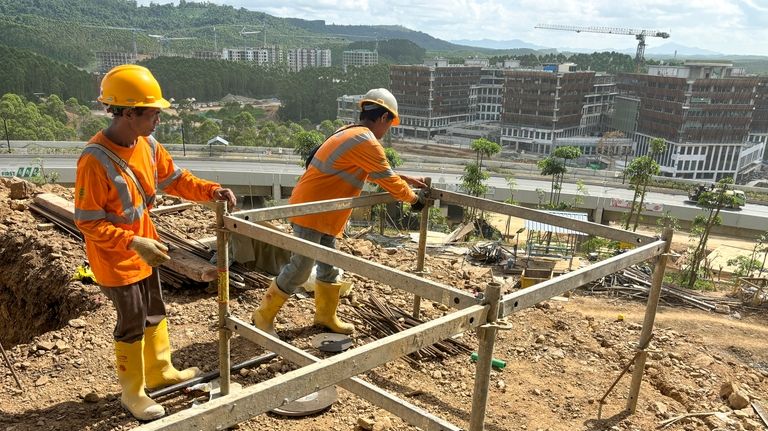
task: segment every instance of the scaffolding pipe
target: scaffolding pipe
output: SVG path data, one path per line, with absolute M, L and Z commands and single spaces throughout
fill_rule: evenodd
M 224 225 L 224 218 L 227 213 L 227 205 L 226 201 L 216 201 L 216 208 L 217 230 L 217 259 L 218 281 L 218 311 L 219 351 L 220 389 L 220 393 L 224 396 L 228 395 L 230 391 L 230 369 L 231 365 L 230 350 L 230 341 L 231 333 L 226 324 L 226 320 L 229 315 L 229 269 L 228 265 L 229 253 L 229 238 L 230 234 L 226 229 Z
M 420 229 L 416 268 L 416 275 L 423 276 L 424 274 L 424 266 L 426 250 L 426 244 L 428 228 L 429 214 L 429 209 L 432 204 L 432 199 L 427 199 L 421 212 L 420 223 Z M 413 311 L 412 314 L 415 319 L 420 319 L 420 311 L 421 297 L 418 295 L 414 295 Z M 425 182 L 428 188 L 431 188 L 431 178 L 425 178 Z
M 634 362 L 634 369 L 631 382 L 629 395 L 627 400 L 626 409 L 630 414 L 635 414 L 647 356 L 646 349 L 653 334 L 653 330 L 664 274 L 673 236 L 673 229 L 669 228 L 665 228 L 662 235 L 662 240 L 665 241 L 663 254 L 658 255 L 652 275 L 651 286 L 649 293 L 643 325 L 638 346 L 639 351 Z
M 501 293 L 501 284 L 493 282 L 488 284 L 486 291 L 486 302 L 490 307 L 487 317 L 488 324 L 478 327 L 477 332 L 479 340 L 478 359 L 476 363 L 476 371 L 469 431 L 483 431 L 488 395 L 490 374 L 492 363 L 494 346 L 496 337 L 497 327 L 493 324 L 497 320 Z

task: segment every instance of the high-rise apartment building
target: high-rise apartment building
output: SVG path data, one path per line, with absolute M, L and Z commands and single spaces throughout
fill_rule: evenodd
M 481 67 L 455 66 L 443 66 L 441 61 L 437 60 L 434 64 L 441 64 L 440 66 L 430 65 L 394 65 L 390 67 L 390 89 L 398 101 L 398 106 L 401 122 L 399 126 L 393 128 L 392 133 L 401 136 L 407 136 L 426 139 L 445 132 L 449 126 L 459 123 L 467 123 L 470 119 L 470 87 L 480 81 Z
M 378 64 L 378 54 L 376 51 L 364 50 L 352 50 L 343 52 L 343 67 L 352 66 L 370 66 Z
M 699 62 L 687 62 L 682 66 L 650 66 L 648 74 L 622 74 L 617 78 L 618 88 L 628 106 L 635 99 L 637 112 L 628 109 L 623 112 L 625 116 L 637 118 L 634 136 L 636 144 L 636 155 L 648 154 L 650 139 L 661 138 L 666 141 L 666 150 L 658 159 L 663 175 L 667 176 L 717 181 L 725 177 L 738 177 L 758 169 L 764 153 L 764 143 L 750 142 L 748 138 L 753 127 L 752 122 L 758 98 L 759 78 L 745 76 L 744 70 L 725 63 Z M 619 121 L 628 124 L 632 121 Z
M 225 48 L 222 50 L 221 59 L 231 61 L 235 61 L 254 62 L 262 66 L 271 66 L 285 62 L 284 61 L 284 54 L 282 49 L 277 46 L 267 46 L 269 47 L 253 48 Z
M 303 48 L 287 49 L 287 64 L 290 71 L 296 72 L 309 67 L 331 67 L 331 50 L 329 49 Z

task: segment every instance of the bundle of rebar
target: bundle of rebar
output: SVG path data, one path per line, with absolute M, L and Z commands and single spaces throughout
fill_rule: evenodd
M 366 306 L 353 308 L 355 316 L 350 319 L 358 322 L 358 330 L 375 339 L 379 339 L 422 324 L 423 320 L 414 318 L 411 314 L 391 304 L 386 304 L 372 295 L 362 303 Z M 454 339 L 449 338 L 417 351 L 403 358 L 408 362 L 414 365 L 425 361 L 436 360 L 440 361 L 453 356 L 472 353 L 470 347 Z
M 584 290 L 592 292 L 607 292 L 636 299 L 647 299 L 651 285 L 649 268 L 636 265 L 607 276 L 583 286 Z M 738 305 L 738 301 L 728 298 L 718 298 L 702 295 L 687 289 L 683 289 L 664 283 L 661 288 L 660 300 L 668 304 L 682 304 L 706 311 L 714 311 L 720 305 L 727 305 L 731 306 Z

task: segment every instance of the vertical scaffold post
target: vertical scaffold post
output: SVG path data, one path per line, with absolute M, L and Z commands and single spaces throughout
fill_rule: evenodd
M 664 252 L 657 257 L 652 275 L 651 286 L 647 303 L 643 326 L 638 345 L 639 351 L 634 362 L 634 367 L 626 409 L 631 414 L 635 413 L 636 409 L 646 361 L 647 355 L 646 349 L 652 336 L 654 323 L 666 266 L 668 256 L 670 249 L 673 236 L 673 229 L 669 228 L 665 228 L 661 237 L 665 241 Z
M 469 431 L 483 431 L 488 395 L 490 374 L 492 363 L 495 340 L 497 332 L 497 327 L 490 325 L 485 325 L 477 328 L 479 343 L 478 356 L 476 364 L 476 371 Z M 489 283 L 485 292 L 486 298 L 486 304 L 491 305 L 488 313 L 487 322 L 492 323 L 496 321 L 499 313 L 499 303 L 501 295 L 501 285 L 498 283 Z
M 226 320 L 229 315 L 229 241 L 230 233 L 224 228 L 224 217 L 227 212 L 227 205 L 226 201 L 216 201 L 217 229 L 217 246 L 218 302 L 219 356 L 220 382 L 220 389 L 221 395 L 228 395 L 230 391 L 230 341 L 231 333 L 226 324 Z
M 420 221 L 420 230 L 418 246 L 416 269 L 416 274 L 423 277 L 424 271 L 424 267 L 426 247 L 427 232 L 429 217 L 429 209 L 431 206 L 433 201 L 429 198 L 422 209 Z M 414 296 L 413 310 L 412 314 L 415 319 L 420 318 L 420 307 L 421 297 L 417 295 Z M 431 186 L 431 178 L 425 178 L 425 182 L 429 188 Z

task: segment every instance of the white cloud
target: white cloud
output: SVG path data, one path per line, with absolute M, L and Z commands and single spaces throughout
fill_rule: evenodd
M 601 49 L 606 48 L 624 49 L 634 47 L 636 43 L 631 36 L 563 32 L 533 29 L 537 23 L 563 24 L 582 26 L 608 26 L 638 29 L 655 29 L 671 32 L 670 42 L 731 54 L 757 54 L 768 55 L 768 46 L 764 42 L 768 37 L 768 6 L 764 0 L 537 0 L 445 0 L 439 1 L 399 0 L 378 1 L 362 0 L 301 0 L 278 2 L 271 0 L 213 0 L 214 3 L 243 7 L 282 17 L 293 17 L 311 20 L 320 19 L 330 23 L 349 25 L 401 25 L 445 40 L 468 39 L 493 39 L 497 40 L 520 39 L 543 46 Z M 660 45 L 666 41 L 650 38 L 648 42 L 649 47 Z M 139 0 L 139 4 L 147 4 L 151 0 Z

